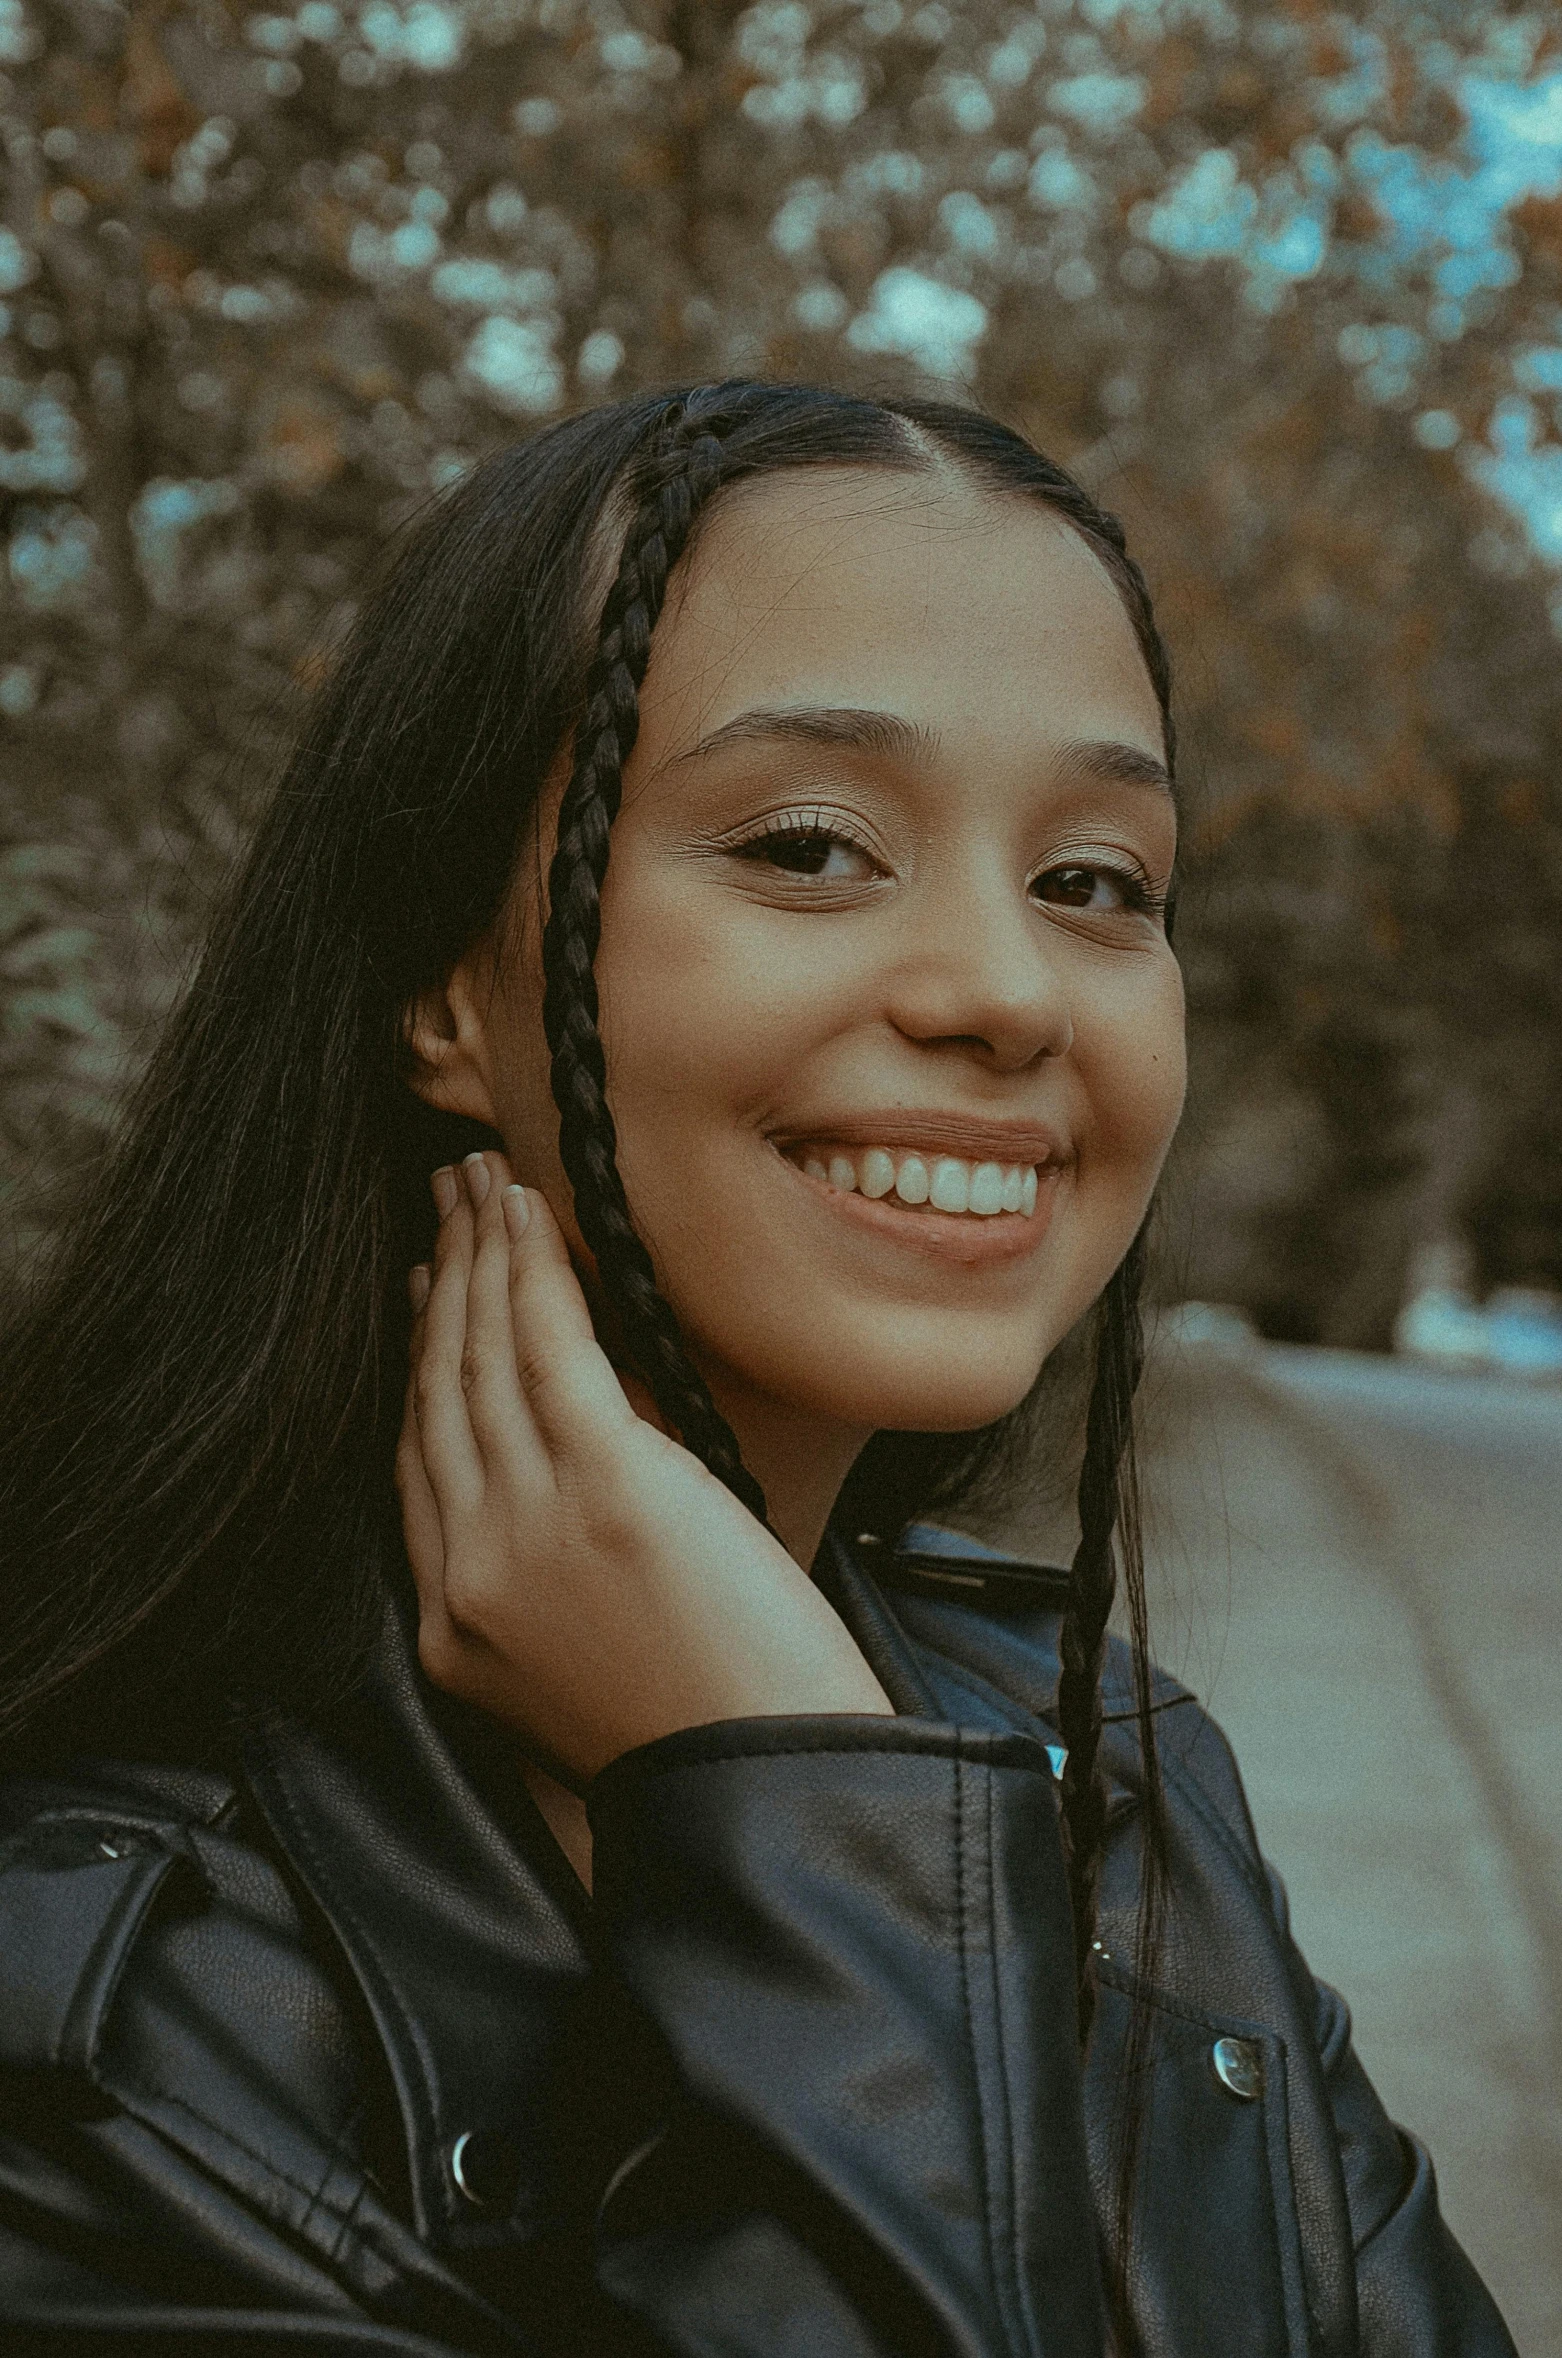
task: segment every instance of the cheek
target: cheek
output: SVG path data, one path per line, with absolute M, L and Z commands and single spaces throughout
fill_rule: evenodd
M 674 1174 L 649 1168 L 652 1141 L 665 1159 L 671 1131 L 700 1139 L 706 1152 L 723 1136 L 755 1128 L 801 1066 L 847 1022 L 860 1000 L 837 961 L 820 955 L 816 946 L 806 958 L 785 931 L 745 908 L 639 885 L 612 901 L 604 895 L 604 938 L 597 968 L 602 1007 L 601 1027 L 615 1109 L 620 1116 L 626 1164 L 645 1163 L 644 1181 L 656 1185 Z M 687 1154 L 674 1158 L 687 1177 Z
M 1181 1114 L 1186 1084 L 1184 1008 L 1180 971 L 1168 952 L 1140 966 L 1124 965 L 1106 974 L 1077 978 L 1070 996 L 1075 1027 L 1070 1058 L 1079 1196 L 1108 1216 L 1112 1207 L 1148 1201 Z
M 1168 970 L 1152 992 L 1134 991 L 1113 1007 L 1095 1006 L 1093 1022 L 1075 1036 L 1075 1075 L 1081 1106 L 1074 1184 L 1067 1218 L 1059 1226 L 1055 1281 L 1046 1348 L 1050 1349 L 1100 1295 L 1142 1226 L 1181 1113 L 1187 1083 L 1181 975 L 1168 957 Z
M 767 1032 L 766 1011 L 745 999 L 737 1008 L 704 957 L 669 945 L 666 952 L 637 971 L 632 989 L 616 991 L 611 965 L 603 974 L 601 1029 L 626 1170 L 645 1165 L 654 1141 L 659 1157 L 666 1155 L 668 1131 L 693 1134 L 732 1109 L 743 1095 L 748 1071 Z
M 1076 1050 L 1088 1111 L 1082 1131 L 1082 1161 L 1098 1160 L 1118 1173 L 1126 1184 L 1139 1176 L 1148 1192 L 1165 1156 L 1181 1113 L 1186 1085 L 1185 1013 L 1180 971 L 1168 952 L 1135 986 L 1101 996 L 1079 1026 Z

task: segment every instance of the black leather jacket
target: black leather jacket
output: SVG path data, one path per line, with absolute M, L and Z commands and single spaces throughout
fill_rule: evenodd
M 252 1720 L 229 1767 L 74 1763 L 56 1777 L 12 1778 L 0 1820 L 0 2342 L 5 2351 L 403 2354 L 514 2352 L 612 2358 L 1100 2358 L 1105 2342 L 1097 2249 L 1128 2004 L 1138 1761 L 1119 1660 L 1107 1688 L 1112 1809 L 1103 1895 L 1100 2018 L 1082 2088 L 1074 2038 L 1068 1915 L 1050 1760 L 1058 1575 L 953 1558 L 838 1555 L 831 1590 L 900 1716 L 739 1721 L 672 1737 L 618 1760 L 593 1788 L 595 1901 L 588 1902 L 530 1801 L 502 1736 L 429 1691 L 392 1612 L 374 1684 L 325 1727 Z M 1159 1978 L 1134 2301 L 1150 2358 L 1496 2358 L 1513 2344 L 1440 2216 L 1427 2156 L 1389 2123 L 1353 2056 L 1343 2002 L 1313 1981 L 1292 1943 L 1223 1739 L 1184 1689 L 1157 1687 L 1173 1851 L 1173 1905 Z

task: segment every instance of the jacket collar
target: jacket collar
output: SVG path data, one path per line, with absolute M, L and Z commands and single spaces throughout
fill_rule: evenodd
M 968 1659 L 936 1643 L 917 1642 L 894 1605 L 862 1560 L 861 1544 L 853 1551 L 832 1531 L 814 1573 L 820 1587 L 841 1616 L 898 1713 L 1044 1739 L 1034 1708 L 1026 1708 Z M 1041 1685 L 1051 1693 L 1056 1687 L 1055 1647 L 1048 1646 L 1041 1667 Z M 1008 1564 L 993 1551 L 980 1551 L 980 1561 Z M 1060 1747 L 1050 1745 L 1055 1770 L 1062 1763 Z M 968 1622 L 971 1616 L 957 1607 L 958 1620 Z M 959 1564 L 975 1560 L 961 1551 Z
M 277 1714 L 251 1724 L 244 1741 L 245 1764 L 254 1800 L 338 1939 L 351 1965 L 389 2062 L 405 2135 L 413 2210 L 419 2234 L 443 2246 L 474 2247 L 507 2236 L 505 2223 L 483 2219 L 462 2196 L 451 2168 L 455 2144 L 470 2131 L 518 2154 L 541 2149 L 527 2116 L 543 2105 L 560 2009 L 589 1976 L 589 1907 L 524 1787 L 511 1741 L 501 1730 L 433 1692 L 417 1666 L 410 1600 L 388 1596 L 371 1677 L 325 1730 Z M 520 2177 L 510 2220 L 546 2195 Z
M 893 1613 L 884 1595 L 855 1552 L 832 1530 L 828 1532 L 813 1570 L 817 1585 L 844 1622 L 898 1715 L 943 1718 L 936 1686 Z

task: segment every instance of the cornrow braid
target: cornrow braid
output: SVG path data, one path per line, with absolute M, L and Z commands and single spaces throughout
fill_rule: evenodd
M 1126 592 L 1129 611 L 1160 709 L 1167 772 L 1176 772 L 1177 730 L 1173 704 L 1171 666 L 1166 644 L 1153 618 L 1153 605 L 1146 577 L 1137 559 L 1130 553 L 1123 526 L 1117 516 L 1087 501 L 1086 505 L 1093 513 L 1095 529 L 1114 551 L 1113 569 Z
M 1122 1507 L 1134 1497 L 1131 1479 L 1132 1411 L 1145 1353 L 1139 1302 L 1144 1260 L 1142 1233 L 1114 1275 L 1098 1309 L 1095 1369 L 1087 1415 L 1085 1448 L 1077 1492 L 1081 1537 L 1071 1568 L 1070 1595 L 1059 1633 L 1058 1727 L 1067 1750 L 1060 1790 L 1074 1928 L 1080 2038 L 1087 2042 L 1096 2004 L 1093 1962 L 1097 1894 L 1108 1792 L 1098 1759 L 1103 1710 L 1101 1682 L 1108 1621 L 1117 1589 L 1116 1539 Z M 1134 1576 L 1129 1583 L 1137 1638 L 1142 1617 L 1142 1581 Z M 1138 1695 L 1142 1736 L 1149 1737 L 1147 1687 Z M 1137 1558 L 1137 1527 L 1124 1535 Z M 1146 1743 L 1148 1772 L 1153 1776 L 1154 1744 Z
M 600 939 L 600 892 L 608 864 L 610 831 L 622 798 L 623 771 L 639 732 L 639 697 L 669 576 L 688 542 L 695 516 L 722 479 L 722 444 L 713 418 L 679 402 L 660 414 L 653 427 L 645 471 L 652 478 L 629 525 L 615 581 L 605 600 L 549 876 L 549 905 L 543 943 L 543 1021 L 551 1056 L 551 1088 L 560 1116 L 560 1157 L 572 1188 L 579 1227 L 622 1324 L 624 1341 L 662 1416 L 695 1455 L 762 1521 L 766 1519 L 765 1495 L 742 1461 L 738 1441 L 687 1354 L 674 1312 L 658 1288 L 650 1255 L 634 1227 L 618 1165 L 616 1131 L 608 1100 L 594 963 Z

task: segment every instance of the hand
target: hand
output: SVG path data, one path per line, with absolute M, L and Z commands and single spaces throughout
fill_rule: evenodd
M 505 1158 L 493 1152 L 434 1178 L 442 1217 L 433 1274 L 415 1272 L 411 1368 L 396 1476 L 420 1607 L 419 1657 L 430 1680 L 520 1730 L 535 1754 L 578 1785 L 626 1750 L 681 1728 L 733 1717 L 827 1713 L 887 1714 L 893 1708 L 839 1618 L 777 1540 L 688 1451 L 636 1413 L 598 1341 L 559 1228 L 541 1194 L 512 1184 Z

